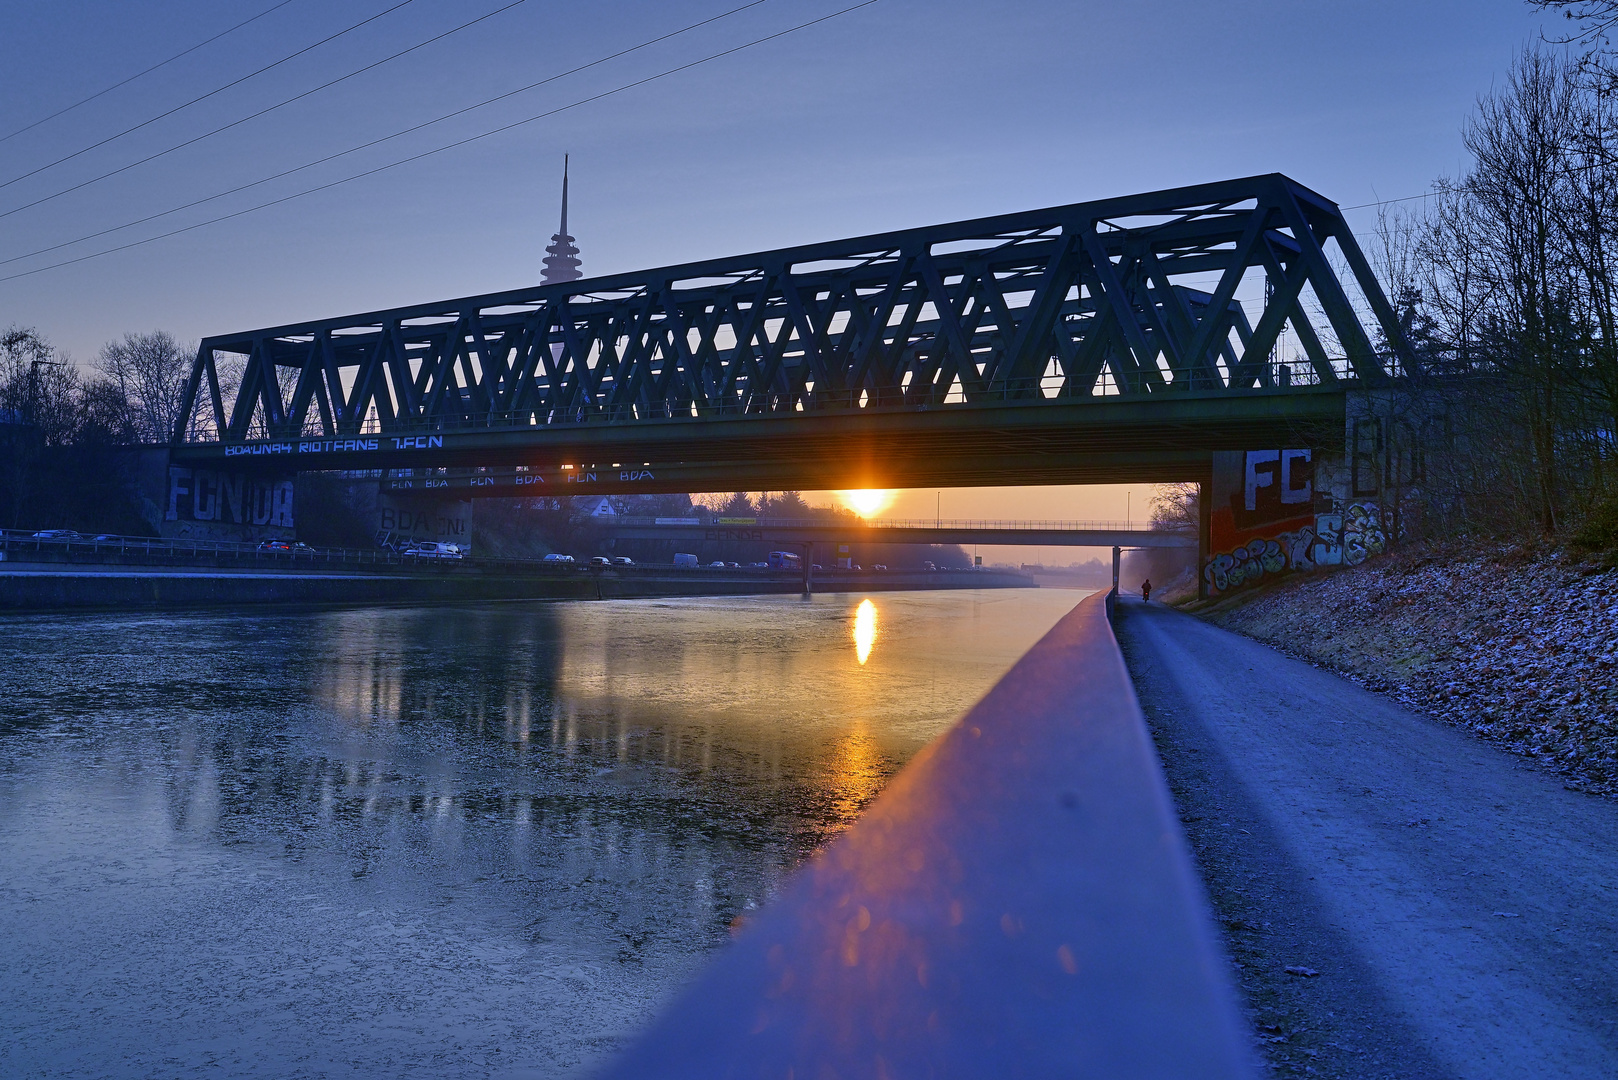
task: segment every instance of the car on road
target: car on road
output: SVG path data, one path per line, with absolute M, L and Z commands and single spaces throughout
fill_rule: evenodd
M 600 556 L 590 558 L 589 563 L 591 566 L 606 567 L 611 565 L 611 561 L 608 557 Z
M 675 553 L 673 557 L 673 566 L 683 568 L 694 568 L 699 566 L 699 561 L 696 555 L 687 553 Z
M 726 568 L 726 563 L 722 560 L 716 560 L 707 565 L 711 568 Z
M 82 535 L 76 531 L 63 529 L 40 530 L 32 534 L 32 539 L 66 540 L 82 539 Z
M 91 538 L 93 542 L 99 543 L 108 542 L 120 542 L 125 538 L 117 534 L 99 534 Z
M 548 563 L 565 563 L 570 564 L 575 562 L 575 558 L 571 555 L 555 552 L 545 554 L 541 561 Z
M 263 551 L 272 551 L 276 552 L 285 551 L 289 552 L 293 550 L 292 545 L 286 541 L 280 540 L 264 540 L 258 546 L 258 550 Z
M 873 564 L 872 570 L 877 571 L 885 571 L 889 568 L 884 564 Z
M 612 558 L 611 563 L 616 566 L 634 566 L 633 558 L 620 556 Z
M 400 552 L 404 555 L 417 558 L 436 559 L 460 559 L 464 557 L 463 553 L 457 545 L 450 543 L 428 542 L 420 542 Z

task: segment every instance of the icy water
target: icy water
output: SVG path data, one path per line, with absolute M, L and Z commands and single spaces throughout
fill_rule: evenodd
M 585 1075 L 692 975 L 738 915 L 767 900 L 787 872 L 848 824 L 901 765 L 975 700 L 1083 594 L 1023 590 L 577 603 L 195 615 L 16 617 L 0 620 L 0 1077 L 229 1077 L 526 1078 Z

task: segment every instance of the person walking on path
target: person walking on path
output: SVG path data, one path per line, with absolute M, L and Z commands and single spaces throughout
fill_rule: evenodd
M 1151 587 L 1149 579 L 1142 582 L 1141 591 L 1144 602 L 1149 602 Z

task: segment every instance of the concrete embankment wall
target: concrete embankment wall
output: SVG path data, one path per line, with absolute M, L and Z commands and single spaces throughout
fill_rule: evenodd
M 725 573 L 707 569 L 676 571 L 665 568 L 613 569 L 599 572 L 573 567 L 546 574 L 503 575 L 447 570 L 417 573 L 397 571 L 353 572 L 107 567 L 9 563 L 0 574 L 0 612 L 103 608 L 238 607 L 271 604 L 410 604 L 532 599 L 608 599 L 801 592 L 801 582 L 796 574 Z M 978 588 L 1032 587 L 1033 580 L 1022 575 L 999 571 L 968 571 L 843 573 L 817 572 L 814 591 L 829 592 Z

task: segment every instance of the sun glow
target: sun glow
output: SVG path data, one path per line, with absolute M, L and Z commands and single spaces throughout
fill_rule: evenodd
M 896 492 L 890 489 L 859 489 L 838 491 L 837 496 L 844 506 L 859 516 L 869 518 L 885 509 L 892 503 Z
M 857 658 L 860 665 L 865 665 L 872 651 L 877 635 L 877 608 L 870 599 L 863 599 L 856 610 L 853 631 Z

